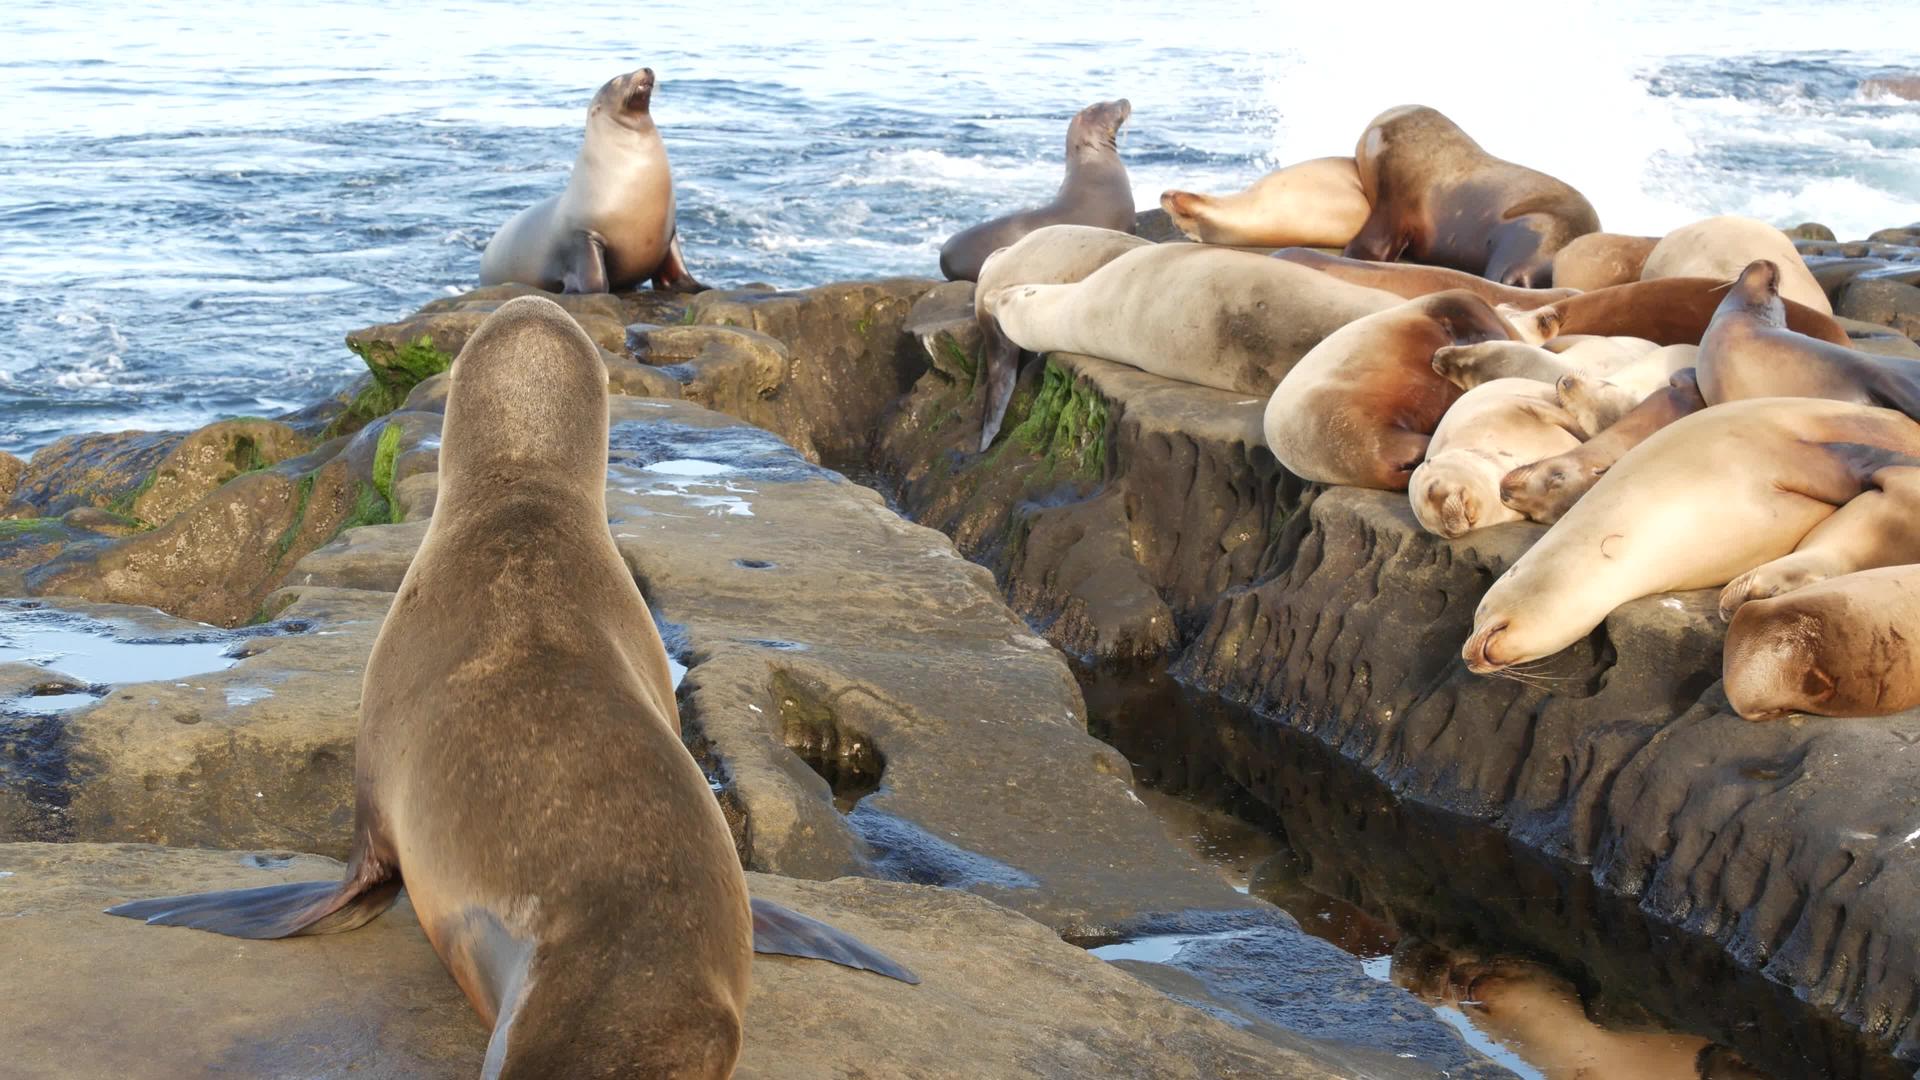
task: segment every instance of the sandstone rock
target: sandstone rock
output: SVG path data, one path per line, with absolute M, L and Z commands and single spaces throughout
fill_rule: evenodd
M 761 400 L 774 394 L 787 379 L 791 359 L 786 345 L 766 335 L 736 327 L 680 324 L 665 326 L 637 324 L 628 328 L 627 347 L 646 366 L 642 370 L 670 379 L 676 386 L 674 394 L 650 396 L 677 396 L 740 417 L 759 407 Z
M 609 391 L 615 394 L 644 397 L 677 398 L 684 396 L 681 385 L 671 375 L 637 361 L 633 357 L 601 348 L 601 356 L 607 368 Z
M 1808 267 L 1817 282 L 1826 293 L 1830 302 L 1837 306 L 1840 295 L 1853 280 L 1864 273 L 1885 269 L 1889 264 L 1884 259 L 1858 258 L 1833 258 L 1815 257 L 1808 260 Z
M 12 501 L 14 490 L 27 467 L 27 462 L 15 455 L 0 450 L 0 507 Z
M 70 524 L 62 518 L 35 517 L 16 519 L 0 519 L 0 571 L 27 571 L 53 559 L 69 545 L 79 541 L 96 539 L 101 535 L 82 525 Z M 25 592 L 24 577 L 12 588 L 4 579 L 0 579 L 0 595 L 21 595 Z
M 1806 222 L 1783 230 L 1789 238 L 1797 240 L 1834 241 L 1838 238 L 1828 226 L 1814 222 Z
M 614 294 L 555 294 L 519 283 L 480 287 L 463 294 L 430 302 L 421 309 L 422 314 L 459 311 L 491 312 L 507 301 L 521 296 L 536 295 L 553 301 L 578 319 L 587 316 L 611 320 L 624 325 L 637 322 L 667 323 L 677 321 L 684 315 L 688 299 L 686 295 L 648 290 Z
M 436 471 L 406 477 L 395 482 L 393 490 L 393 513 L 398 522 L 411 522 L 423 520 L 431 516 L 437 498 L 438 480 Z
M 1868 242 L 1909 247 L 1920 245 L 1920 222 L 1904 226 L 1882 229 L 1869 235 Z
M 67 436 L 35 452 L 15 483 L 12 498 L 0 516 L 12 518 L 57 517 L 81 505 L 126 510 L 150 478 L 154 467 L 185 437 L 179 432 L 128 432 Z
M 1137 212 L 1133 229 L 1134 234 L 1156 242 L 1188 242 L 1188 238 L 1178 228 L 1163 208 L 1156 207 Z
M 305 453 L 311 448 L 309 441 L 285 424 L 261 420 L 242 419 L 217 422 L 184 437 L 156 466 L 150 484 L 132 500 L 132 516 L 150 525 L 162 525 L 232 478 Z
M 1890 327 L 1912 339 L 1920 340 L 1920 287 L 1893 280 L 1877 279 L 1856 279 L 1845 288 L 1836 307 L 1837 314 Z

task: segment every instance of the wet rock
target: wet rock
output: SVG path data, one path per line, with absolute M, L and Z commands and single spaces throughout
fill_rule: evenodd
M 1869 243 L 1896 245 L 1906 247 L 1920 246 L 1920 222 L 1904 226 L 1882 229 L 1870 234 L 1868 238 Z
M 680 383 L 668 374 L 638 361 L 626 354 L 614 352 L 601 348 L 601 355 L 608 372 L 608 383 L 611 393 L 632 396 L 666 398 L 678 398 L 684 396 Z
M 2 518 L 57 517 L 76 507 L 93 506 L 126 511 L 150 479 L 155 466 L 185 437 L 179 432 L 128 432 L 67 436 L 35 452 L 16 481 L 11 501 L 0 514 Z
M 1188 238 L 1181 232 L 1164 209 L 1156 207 L 1137 212 L 1133 229 L 1134 234 L 1156 242 L 1188 242 Z
M 687 304 L 687 295 L 648 290 L 626 293 L 550 293 L 521 283 L 480 287 L 462 294 L 430 302 L 421 309 L 422 314 L 464 311 L 490 313 L 511 299 L 529 295 L 540 296 L 555 302 L 577 318 L 607 319 L 624 325 L 637 322 L 663 323 L 676 321 L 683 317 Z
M 1790 239 L 1799 240 L 1834 241 L 1838 238 L 1828 226 L 1814 222 L 1806 222 L 1783 230 Z
M 1851 318 L 1890 327 L 1912 339 L 1920 340 L 1920 287 L 1894 280 L 1859 278 L 1847 285 L 1836 307 L 1836 313 Z
M 0 507 L 11 502 L 14 490 L 27 467 L 27 462 L 15 455 L 0 450 Z
M 1869 258 L 1837 258 L 1815 257 L 1808 260 L 1809 270 L 1832 304 L 1838 305 L 1840 295 L 1852 281 L 1862 274 L 1885 269 L 1889 264 L 1886 260 Z
M 438 480 L 436 471 L 407 477 L 396 481 L 393 490 L 393 514 L 397 522 L 410 522 L 423 520 L 431 516 L 437 498 Z
M 158 463 L 147 486 L 132 500 L 131 515 L 149 525 L 162 525 L 232 478 L 308 452 L 311 442 L 286 424 L 262 420 L 241 419 L 217 422 L 186 436 Z
M 62 518 L 33 517 L 35 518 L 0 519 L 0 571 L 24 572 L 51 560 L 69 545 L 79 541 L 97 539 L 99 534 L 83 525 L 71 524 Z M 12 582 L 0 577 L 0 595 L 22 595 L 25 591 L 24 577 Z

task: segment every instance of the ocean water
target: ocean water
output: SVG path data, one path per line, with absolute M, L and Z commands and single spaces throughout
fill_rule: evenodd
M 653 106 L 676 172 L 682 240 L 693 270 L 712 285 L 802 285 L 857 276 L 936 273 L 937 246 L 955 229 L 1052 194 L 1067 117 L 1086 102 L 1125 95 L 1135 106 L 1121 145 L 1142 208 L 1168 186 L 1230 191 L 1293 159 L 1348 152 L 1369 118 L 1388 106 L 1419 101 L 1444 109 L 1494 153 L 1554 172 L 1587 193 L 1610 230 L 1657 233 L 1704 214 L 1739 211 L 1783 224 L 1820 219 L 1845 237 L 1920 218 L 1920 104 L 1862 97 L 1862 76 L 1920 68 L 1920 3 L 1850 0 L 1314 5 L 1226 1 L 904 5 L 858 0 L 629 5 L 580 0 L 561 5 L 432 0 L 405 8 L 359 0 L 288 3 L 158 0 L 114 6 L 10 0 L 0 21 L 0 449 L 23 453 L 72 431 L 195 426 L 221 416 L 270 414 L 312 401 L 359 371 L 342 335 L 476 283 L 479 250 L 498 223 L 564 184 L 591 92 L 610 75 L 647 64 L 661 77 Z

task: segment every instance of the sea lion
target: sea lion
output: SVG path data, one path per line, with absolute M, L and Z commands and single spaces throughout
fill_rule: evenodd
M 1777 228 L 1752 218 L 1728 215 L 1705 219 L 1672 231 L 1659 241 L 1645 261 L 1640 280 L 1654 280 L 1670 277 L 1702 277 L 1730 281 L 1752 262 L 1765 259 L 1774 262 L 1780 274 L 1779 291 L 1784 298 L 1830 317 L 1833 313 L 1828 295 L 1805 264 L 1792 240 Z
M 1589 291 L 1639 281 L 1648 256 L 1660 242 L 1660 238 L 1597 232 L 1578 236 L 1554 255 L 1552 280 L 1557 287 L 1580 291 Z
M 1912 648 L 1913 627 L 1920 624 L 1920 565 L 1901 565 L 1857 572 L 1819 582 L 1781 596 L 1742 604 L 1729 625 L 1723 652 L 1723 687 L 1733 709 L 1748 721 L 1768 721 L 1796 712 L 1835 717 L 1884 716 L 1920 706 L 1920 653 Z
M 1074 352 L 1122 363 L 1172 379 L 1260 396 L 1270 394 L 1296 362 L 1338 328 L 1398 303 L 1392 294 L 1354 286 L 1291 264 L 1230 248 L 1179 243 L 1147 245 L 1126 253 L 1074 284 L 1022 285 L 998 290 L 985 301 L 1007 339 L 1029 352 Z
M 356 820 L 345 878 L 123 903 L 110 914 L 253 939 L 349 931 L 380 915 L 404 883 L 424 931 L 476 1010 L 492 1027 L 485 1077 L 654 1075 L 728 1077 L 740 1047 L 752 949 L 818 956 L 912 980 L 911 974 L 844 934 L 773 905 L 750 901 L 729 831 L 704 777 L 681 741 L 667 656 L 650 613 L 608 531 L 604 490 L 608 447 L 607 376 L 595 345 L 562 309 L 541 297 L 504 303 L 469 339 L 453 365 L 440 458 L 438 505 L 366 663 L 356 758 Z
M 610 79 L 599 89 L 588 109 L 585 137 L 564 191 L 516 214 L 492 236 L 481 258 L 481 285 L 519 282 L 549 291 L 588 293 L 627 291 L 650 277 L 657 289 L 691 293 L 705 289 L 686 269 L 677 235 L 674 191 L 666 150 L 649 111 L 656 76 L 649 67 Z
M 1747 266 L 1722 300 L 1701 343 L 1699 366 L 1701 389 L 1710 405 L 1743 398 L 1789 396 L 1818 397 L 1900 409 L 1910 416 L 1920 416 L 1920 362 L 1876 355 L 1822 341 L 1794 331 L 1787 326 L 1787 301 L 1779 294 L 1781 276 L 1777 263 L 1762 259 Z
M 1721 593 L 1718 608 L 1723 619 L 1731 619 L 1741 604 L 1782 595 L 1818 582 L 1865 570 L 1920 562 L 1920 531 L 1912 527 L 1920 517 L 1920 469 L 1910 465 L 1891 465 L 1870 476 L 1869 487 L 1808 533 L 1790 554 L 1766 563 L 1732 580 Z
M 1349 323 L 1326 338 L 1295 365 L 1272 394 L 1264 414 L 1263 429 L 1269 447 L 1284 468 L 1309 481 L 1405 491 L 1415 468 L 1425 459 L 1431 434 L 1462 391 L 1433 372 L 1432 354 L 1444 345 L 1503 339 L 1509 330 L 1486 302 L 1466 291 L 1449 291 L 1408 301 Z
M 949 238 L 940 250 L 940 268 L 947 280 L 977 280 L 986 257 L 1042 226 L 1073 223 L 1131 233 L 1136 212 L 1130 181 L 1117 149 L 1118 130 L 1130 116 L 1131 106 L 1125 98 L 1086 106 L 1072 120 L 1067 131 L 1065 176 L 1054 200 L 1040 207 L 1008 214 L 968 228 Z
M 1628 367 L 1659 347 L 1641 339 L 1591 337 L 1557 338 L 1544 346 L 1509 340 L 1446 347 L 1436 352 L 1433 361 L 1434 371 L 1465 390 L 1499 378 L 1525 378 L 1552 384 L 1565 375 L 1579 371 L 1604 376 Z
M 1515 468 L 1500 481 L 1500 502 L 1527 519 L 1543 524 L 1553 524 L 1629 450 L 1660 429 L 1705 407 L 1693 369 L 1686 369 L 1671 376 L 1669 387 L 1646 398 L 1636 407 L 1574 449 L 1564 453 Z
M 1559 402 L 1575 419 L 1586 436 L 1590 438 L 1613 426 L 1632 410 L 1667 386 L 1675 372 L 1695 367 L 1699 349 L 1690 345 L 1676 345 L 1658 348 L 1634 358 L 1630 363 L 1600 374 L 1577 370 L 1560 376 L 1555 385 Z
M 1770 397 L 1699 410 L 1661 429 L 1630 450 L 1492 585 L 1476 609 L 1473 632 L 1461 650 L 1470 671 L 1486 674 L 1550 655 L 1583 638 L 1622 603 L 1656 593 L 1723 586 L 1740 574 L 1788 553 L 1817 525 L 1867 486 L 1875 470 L 1920 452 L 1920 425 L 1898 412 L 1818 399 Z
M 1429 532 L 1455 539 L 1475 530 L 1504 522 L 1522 520 L 1522 515 L 1505 506 L 1500 499 L 1501 480 L 1518 465 L 1569 452 L 1580 444 L 1573 419 L 1558 405 L 1552 385 L 1524 378 L 1504 378 L 1485 383 L 1465 392 L 1445 413 L 1432 435 L 1424 462 L 1410 474 L 1408 493 L 1415 516 Z
M 987 450 L 1000 429 L 1016 383 L 1022 350 L 1004 336 L 986 301 L 1007 287 L 1018 284 L 1065 284 L 1078 282 L 1119 256 L 1153 243 L 1130 233 L 1083 225 L 1051 225 L 1035 230 L 1013 244 L 990 254 L 980 269 L 974 296 L 976 320 L 982 334 L 981 361 L 984 367 L 987 399 L 979 449 Z
M 1598 215 L 1585 197 L 1558 178 L 1491 156 L 1447 117 L 1430 107 L 1408 105 L 1391 109 L 1374 118 L 1361 137 L 1354 155 L 1362 185 L 1373 211 L 1343 253 L 1349 257 L 1393 262 L 1403 259 L 1450 267 L 1513 286 L 1540 288 L 1552 285 L 1553 258 L 1571 239 L 1600 229 Z
M 1352 157 L 1327 157 L 1301 162 L 1268 174 L 1243 191 L 1231 195 L 1215 196 L 1177 190 L 1163 192 L 1160 203 L 1178 229 L 1192 240 L 1214 244 L 1262 247 L 1305 246 L 1341 247 L 1351 241 L 1371 212 Z
M 1465 289 L 1491 304 L 1511 305 L 1518 310 L 1531 310 L 1575 295 L 1575 290 L 1550 288 L 1540 289 L 1513 287 L 1457 270 L 1409 263 L 1380 262 L 1327 254 L 1304 247 L 1287 247 L 1272 253 L 1272 257 L 1307 266 L 1348 282 L 1393 293 L 1408 300 L 1452 289 Z
M 1582 293 L 1527 312 L 1504 304 L 1500 313 L 1512 325 L 1517 339 L 1538 345 L 1560 335 L 1584 334 L 1640 337 L 1663 345 L 1700 344 L 1729 285 L 1725 279 L 1691 278 L 1659 278 Z M 1794 331 L 1844 346 L 1849 342 L 1845 332 L 1833 318 L 1786 300 L 1786 325 Z

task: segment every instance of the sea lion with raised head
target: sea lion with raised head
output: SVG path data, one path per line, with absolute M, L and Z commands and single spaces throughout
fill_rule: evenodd
M 1693 278 L 1659 278 L 1582 293 L 1529 311 L 1502 304 L 1500 313 L 1512 325 L 1517 339 L 1538 345 L 1562 335 L 1629 336 L 1643 338 L 1662 345 L 1700 344 L 1729 286 L 1725 279 Z M 1785 317 L 1789 329 L 1844 346 L 1850 340 L 1834 318 L 1786 300 Z
M 1649 254 L 1643 266 L 1641 281 L 1672 277 L 1698 277 L 1727 281 L 1737 277 L 1756 260 L 1772 260 L 1779 272 L 1779 293 L 1786 299 L 1830 317 L 1833 313 L 1829 297 L 1805 264 L 1792 240 L 1778 228 L 1751 218 L 1728 215 L 1700 220 L 1666 234 Z
M 1296 362 L 1335 331 L 1364 316 L 1393 307 L 1398 297 L 1345 283 L 1298 266 L 1226 247 L 1176 243 L 1150 244 L 1119 256 L 1075 284 L 1019 285 L 994 291 L 984 301 L 1006 338 L 1028 352 L 1075 352 L 1132 366 L 1168 378 L 1248 394 L 1269 395 Z
M 492 1032 L 484 1077 L 615 1076 L 728 1077 L 740 1048 L 752 950 L 810 955 L 913 980 L 910 973 L 839 931 L 749 897 L 730 833 L 703 775 L 681 740 L 668 659 L 650 613 L 609 533 L 604 499 L 609 416 L 605 369 L 592 341 L 560 307 L 542 298 L 505 303 L 476 330 L 453 364 L 440 459 L 440 495 L 423 542 L 405 575 L 366 667 L 355 759 L 357 816 L 345 878 L 126 903 L 111 914 L 252 939 L 349 931 L 380 915 L 404 884 L 428 939 Z
M 1629 450 L 1660 429 L 1705 407 L 1692 368 L 1671 375 L 1669 387 L 1646 398 L 1614 423 L 1571 450 L 1512 469 L 1499 483 L 1500 502 L 1523 517 L 1541 524 L 1553 524 Z
M 1530 310 L 1575 295 L 1572 289 L 1514 287 L 1454 269 L 1410 263 L 1380 262 L 1328 254 L 1305 247 L 1287 247 L 1272 253 L 1272 257 L 1316 269 L 1347 282 L 1391 292 L 1408 300 L 1454 289 L 1468 290 L 1491 304 L 1510 305 L 1519 310 Z
M 1571 417 L 1557 403 L 1552 385 L 1518 377 L 1486 382 L 1465 392 L 1443 415 L 1429 442 L 1426 459 L 1411 474 L 1408 491 L 1415 516 L 1428 531 L 1452 539 L 1491 525 L 1522 520 L 1522 515 L 1505 506 L 1500 499 L 1500 482 L 1515 466 L 1564 453 L 1578 446 L 1580 436 Z
M 1808 533 L 1790 554 L 1762 565 L 1732 580 L 1721 593 L 1718 608 L 1723 619 L 1731 619 L 1741 604 L 1777 596 L 1832 578 L 1883 567 L 1920 563 L 1920 530 L 1913 527 L 1920 518 L 1920 469 L 1910 465 L 1891 465 L 1870 476 L 1869 487 Z
M 1630 450 L 1492 585 L 1477 607 L 1472 634 L 1461 650 L 1470 670 L 1484 675 L 1551 655 L 1584 637 L 1622 603 L 1657 593 L 1724 586 L 1736 576 L 1792 551 L 1814 527 L 1867 487 L 1876 470 L 1920 452 L 1920 425 L 1898 412 L 1818 399 L 1770 397 L 1703 409 L 1659 430 Z
M 1309 246 L 1342 247 L 1352 240 L 1371 212 L 1352 157 L 1332 157 L 1307 160 L 1270 173 L 1242 192 L 1219 196 L 1176 190 L 1163 192 L 1160 203 L 1176 227 L 1191 240 L 1212 244 L 1259 247 Z
M 1911 416 L 1920 416 L 1920 362 L 1872 354 L 1823 341 L 1792 330 L 1788 323 L 1788 301 L 1780 295 L 1780 267 L 1770 260 L 1758 260 L 1747 266 L 1727 291 L 1701 343 L 1698 367 L 1702 392 L 1710 405 L 1744 398 L 1790 396 L 1817 397 L 1899 409 Z
M 962 230 L 947 240 L 940 250 L 940 268 L 947 280 L 977 280 L 987 256 L 1043 226 L 1074 223 L 1131 233 L 1136 212 L 1130 181 L 1117 149 L 1118 132 L 1130 115 L 1131 105 L 1125 98 L 1086 106 L 1072 120 L 1067 131 L 1065 177 L 1053 200 L 1038 208 L 1011 213 Z
M 974 295 L 976 320 L 981 332 L 981 362 L 984 368 L 987 399 L 979 449 L 987 450 L 1000 429 L 1016 383 L 1022 349 L 1006 338 L 989 308 L 988 300 L 1009 286 L 1020 284 L 1066 284 L 1078 282 L 1121 255 L 1153 243 L 1133 234 L 1110 229 L 1077 225 L 1050 225 L 1036 230 L 1009 246 L 992 253 L 982 265 Z
M 1596 232 L 1577 237 L 1555 254 L 1553 262 L 1553 281 L 1556 287 L 1579 291 L 1589 291 L 1639 281 L 1647 259 L 1661 238 Z
M 1463 291 L 1449 291 L 1408 301 L 1354 321 L 1331 334 L 1299 361 L 1274 390 L 1263 416 L 1263 429 L 1269 448 L 1284 468 L 1308 481 L 1405 491 L 1413 472 L 1425 459 L 1431 435 L 1462 391 L 1433 372 L 1432 356 L 1442 346 L 1505 338 L 1509 330 L 1483 299 Z
M 706 288 L 687 271 L 677 235 L 674 189 L 666 150 L 649 110 L 656 79 L 650 67 L 611 79 L 599 89 L 588 109 L 585 137 L 564 191 L 518 213 L 496 232 L 481 255 L 481 285 L 517 282 L 550 291 L 588 293 L 627 291 L 649 278 L 661 290 L 692 293 Z
M 1368 220 L 1343 253 L 1349 257 L 1394 262 L 1403 259 L 1450 267 L 1513 286 L 1540 288 L 1551 286 L 1554 254 L 1576 237 L 1599 230 L 1598 215 L 1585 197 L 1558 178 L 1491 156 L 1453 122 L 1433 108 L 1409 105 L 1388 110 L 1375 118 L 1361 136 L 1354 154 L 1362 185 L 1372 209 Z
M 1914 627 L 1920 624 L 1920 565 L 1898 565 L 1839 576 L 1772 598 L 1740 605 L 1729 626 L 1723 652 L 1723 687 L 1733 709 L 1748 721 L 1768 721 L 1799 712 L 1832 717 L 1880 717 L 1920 706 L 1920 651 L 1912 647 Z

